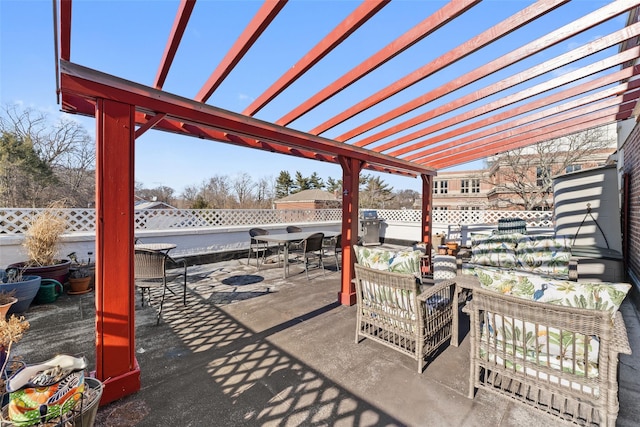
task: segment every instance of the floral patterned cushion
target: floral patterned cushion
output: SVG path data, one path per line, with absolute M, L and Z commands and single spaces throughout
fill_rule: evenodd
M 517 263 L 516 254 L 516 247 L 518 240 L 522 235 L 518 234 L 496 234 L 482 239 L 472 240 L 472 253 L 470 262 L 474 264 L 489 266 L 511 268 L 515 267 Z
M 363 246 L 353 245 L 355 255 L 358 263 L 366 267 L 379 270 L 388 271 L 394 254 L 393 252 L 388 251 L 375 248 L 370 248 Z
M 559 305 L 581 308 L 609 311 L 613 317 L 632 286 L 626 283 L 618 283 L 598 282 L 590 283 L 556 279 L 547 276 L 516 271 L 476 266 L 475 271 L 482 287 L 506 294 L 525 299 Z
M 408 273 L 416 275 L 420 275 L 420 261 L 423 254 L 420 250 L 402 250 L 395 252 L 377 248 L 371 248 L 355 245 L 353 246 L 356 257 L 358 263 L 366 267 L 374 269 L 399 273 Z
M 564 236 L 528 235 L 524 235 L 518 240 L 516 249 L 517 267 L 522 270 L 534 273 L 565 277 L 569 276 L 569 266 L 571 258 L 570 240 Z

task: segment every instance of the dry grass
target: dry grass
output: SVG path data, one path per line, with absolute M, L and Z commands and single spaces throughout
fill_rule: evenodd
M 64 202 L 59 201 L 53 203 L 39 215 L 34 220 L 29 226 L 24 243 L 30 264 L 36 266 L 46 266 L 55 264 L 55 261 L 61 236 L 66 229 L 66 221 L 63 214 Z

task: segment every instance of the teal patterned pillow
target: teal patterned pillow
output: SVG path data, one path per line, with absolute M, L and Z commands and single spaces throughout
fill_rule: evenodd
M 516 246 L 518 239 L 521 235 L 517 234 L 506 234 L 502 235 L 496 234 L 483 239 L 477 240 L 472 245 L 472 253 L 470 261 L 473 264 L 498 267 L 511 268 L 516 267 Z
M 518 266 L 522 270 L 534 273 L 558 276 L 568 277 L 569 273 L 569 265 L 571 258 L 571 252 L 569 239 L 563 236 L 527 235 L 519 239 L 517 245 L 516 254 Z

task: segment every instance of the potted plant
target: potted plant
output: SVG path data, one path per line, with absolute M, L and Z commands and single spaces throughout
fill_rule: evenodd
M 12 345 L 21 339 L 25 331 L 29 329 L 30 325 L 22 316 L 18 317 L 12 314 L 8 319 L 4 317 L 0 317 L 0 374 L 0 394 L 4 395 L 5 391 L 5 385 L 7 366 L 11 351 Z
M 58 250 L 60 239 L 66 228 L 66 222 L 62 210 L 64 206 L 63 202 L 55 202 L 39 214 L 28 227 L 23 245 L 27 251 L 28 261 L 12 264 L 8 267 L 16 267 L 22 270 L 25 275 L 30 275 L 53 279 L 63 284 L 67 281 L 71 261 L 67 259 L 57 259 Z
M 40 276 L 24 275 L 23 270 L 16 267 L 10 267 L 5 270 L 0 270 L 0 293 L 10 293 L 18 300 L 8 308 L 7 314 L 18 313 L 24 312 L 28 309 L 39 290 L 42 280 Z
M 70 294 L 81 294 L 90 291 L 90 285 L 92 281 L 94 273 L 94 268 L 90 260 L 91 252 L 88 253 L 89 257 L 86 261 L 79 262 L 76 253 L 74 252 L 67 255 L 72 261 L 72 265 L 70 269 L 69 283 L 71 288 Z
M 16 292 L 15 289 L 8 291 L 0 291 L 0 318 L 6 319 L 9 308 L 19 300 L 15 297 Z

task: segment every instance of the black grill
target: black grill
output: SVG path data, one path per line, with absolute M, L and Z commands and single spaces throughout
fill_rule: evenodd
M 374 210 L 368 210 L 360 212 L 360 222 L 362 233 L 362 245 L 380 245 L 380 232 L 379 234 L 380 227 L 380 223 L 383 219 L 378 218 L 378 213 Z

